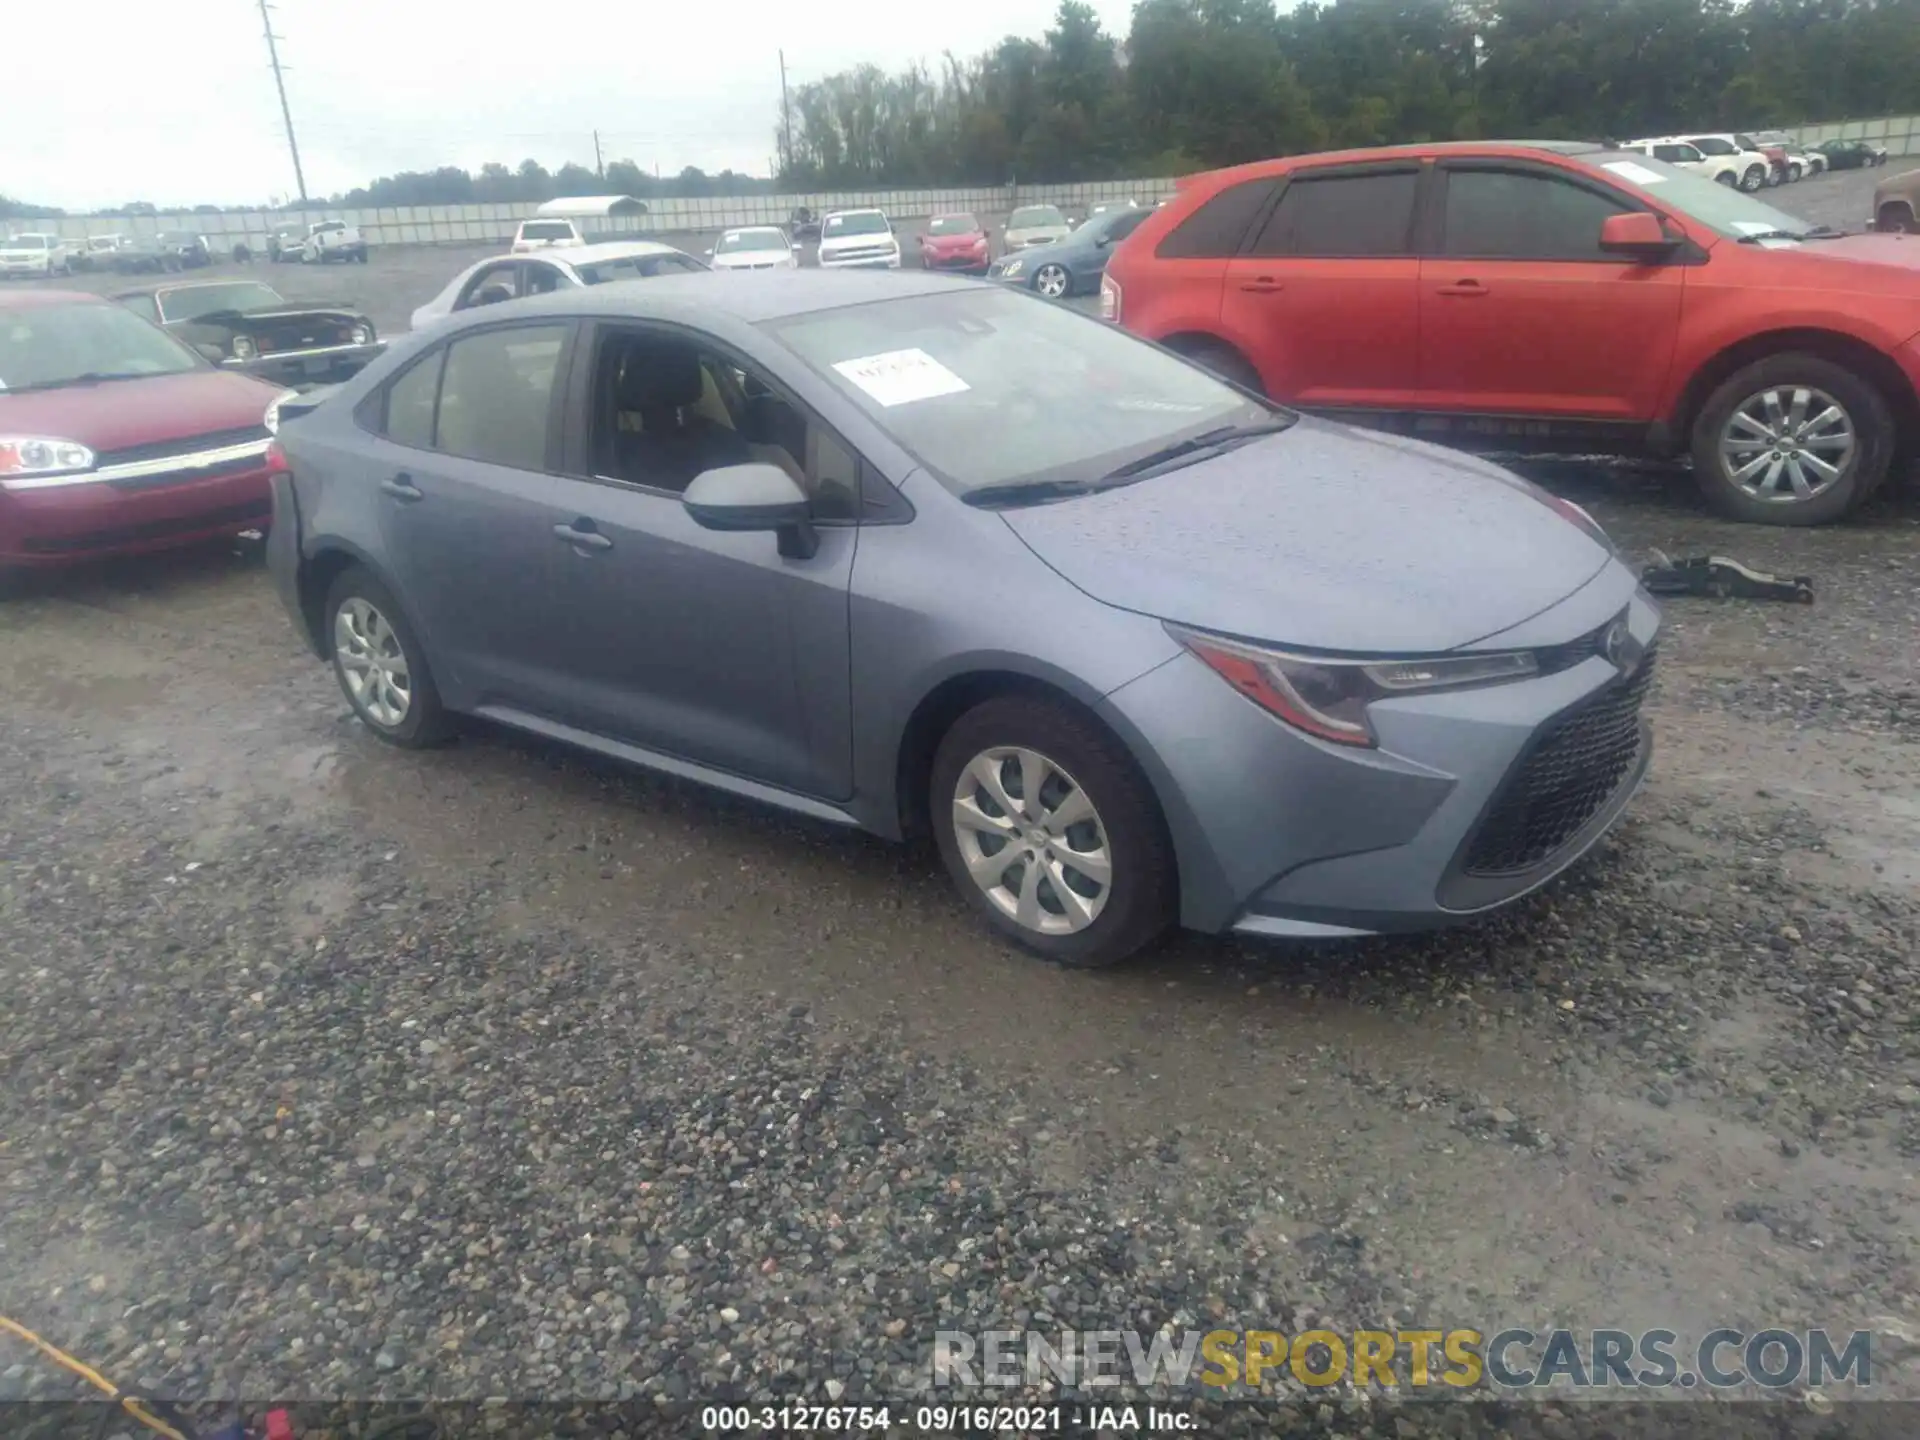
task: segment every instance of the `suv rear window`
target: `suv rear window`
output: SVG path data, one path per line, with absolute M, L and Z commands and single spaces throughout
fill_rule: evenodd
M 1219 192 L 1176 226 L 1160 243 L 1155 252 L 1160 258 L 1228 258 L 1237 253 L 1248 229 L 1281 183 L 1277 177 L 1242 182 Z
M 528 221 L 521 225 L 521 237 L 527 239 L 552 239 L 571 238 L 574 232 L 571 222 L 561 221 Z

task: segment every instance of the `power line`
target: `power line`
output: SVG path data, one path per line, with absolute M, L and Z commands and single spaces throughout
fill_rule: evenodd
M 281 66 L 277 52 L 277 39 L 271 27 L 269 0 L 259 0 L 259 8 L 275 81 L 300 198 L 303 205 L 308 201 L 308 197 Z

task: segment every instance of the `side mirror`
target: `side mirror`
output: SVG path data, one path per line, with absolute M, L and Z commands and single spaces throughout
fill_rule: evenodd
M 683 493 L 683 505 L 691 518 L 703 528 L 721 532 L 777 531 L 780 555 L 790 559 L 809 559 L 819 550 L 819 540 L 810 518 L 810 503 L 800 485 L 781 467 L 764 463 L 748 463 L 707 470 L 696 476 Z
M 714 247 L 710 247 L 704 252 L 707 257 L 711 258 L 715 255 L 716 251 Z
M 1625 255 L 1645 261 L 1657 260 L 1671 253 L 1679 245 L 1679 239 L 1668 234 L 1660 218 L 1648 212 L 1630 212 L 1610 216 L 1603 222 L 1598 247 L 1608 253 Z
M 216 364 L 221 364 L 227 359 L 227 353 L 221 346 L 208 342 L 195 342 L 193 348 L 205 358 Z

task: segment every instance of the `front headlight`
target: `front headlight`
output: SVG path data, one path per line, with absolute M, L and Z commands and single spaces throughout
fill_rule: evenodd
M 257 356 L 258 350 L 255 342 L 249 337 L 243 335 L 233 337 L 230 343 L 231 354 L 234 359 L 244 361 L 251 360 Z
M 1024 261 L 1017 259 L 1010 259 L 1005 262 L 999 273 L 1004 278 L 1017 278 L 1023 273 Z
M 263 416 L 263 424 L 270 435 L 277 435 L 279 427 L 281 406 L 289 399 L 296 398 L 299 392 L 292 390 L 285 390 L 280 394 L 267 406 Z
M 93 470 L 95 463 L 94 453 L 86 446 L 63 438 L 0 435 L 0 484 L 10 489 L 25 489 L 66 482 L 59 478 Z
M 1168 633 L 1249 699 L 1295 728 L 1336 743 L 1367 747 L 1378 744 L 1368 718 L 1368 707 L 1375 701 L 1403 694 L 1468 687 L 1526 678 L 1537 673 L 1537 661 L 1529 652 L 1501 652 L 1406 659 L 1354 659 L 1301 655 L 1225 639 L 1167 624 Z
M 353 325 L 349 332 L 349 342 L 357 346 L 371 344 L 376 334 L 370 324 L 362 323 Z

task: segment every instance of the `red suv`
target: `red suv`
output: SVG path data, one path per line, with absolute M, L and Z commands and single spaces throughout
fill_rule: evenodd
M 1283 402 L 1449 443 L 1499 450 L 1691 454 L 1698 483 L 1716 508 L 1740 520 L 1793 525 L 1832 521 L 1869 497 L 1920 435 L 1920 243 L 1906 236 L 1821 231 L 1754 198 L 1642 155 L 1584 143 L 1482 143 L 1432 145 L 1296 157 L 1192 176 L 1111 258 L 1102 291 L 1103 315 Z

